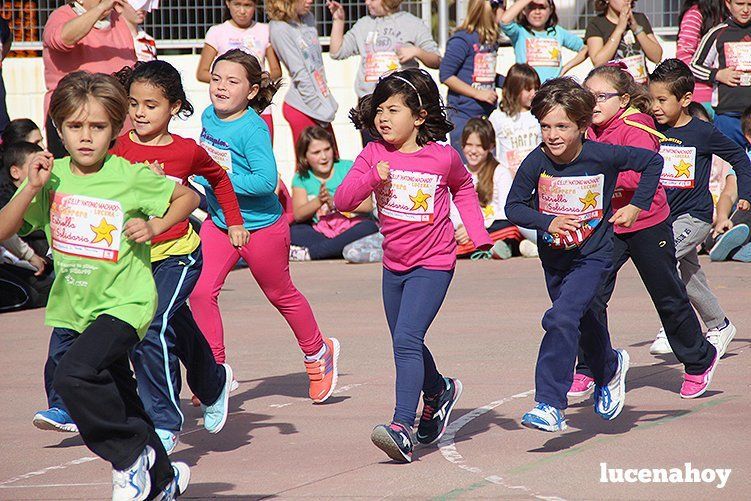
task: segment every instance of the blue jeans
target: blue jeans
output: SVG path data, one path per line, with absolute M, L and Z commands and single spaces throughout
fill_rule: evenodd
M 437 314 L 444 299 L 453 275 L 453 271 L 430 270 L 419 267 L 406 272 L 393 272 L 384 268 L 382 284 L 383 299 L 387 320 L 391 334 L 396 368 L 396 404 L 393 421 L 401 423 L 411 429 L 415 419 L 421 391 L 427 395 L 434 395 L 440 392 L 443 381 L 430 352 L 424 343 L 426 332 Z

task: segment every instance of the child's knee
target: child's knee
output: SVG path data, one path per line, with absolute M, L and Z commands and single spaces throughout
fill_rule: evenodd
M 80 383 L 88 378 L 95 372 L 94 369 L 85 365 L 75 361 L 70 357 L 64 356 L 60 361 L 55 370 L 52 383 L 54 390 L 64 397 L 73 394 L 83 385 Z

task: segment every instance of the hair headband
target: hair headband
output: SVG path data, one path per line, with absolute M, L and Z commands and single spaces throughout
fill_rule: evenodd
M 392 77 L 400 80 L 406 83 L 414 90 L 416 94 L 418 99 L 419 105 L 422 109 L 423 105 L 422 100 L 420 95 L 416 87 L 413 83 L 406 79 L 398 75 L 391 75 Z

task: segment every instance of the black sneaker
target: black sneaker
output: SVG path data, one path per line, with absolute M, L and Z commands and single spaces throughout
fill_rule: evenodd
M 413 442 L 410 430 L 400 423 L 392 423 L 389 425 L 379 425 L 374 428 L 371 435 L 371 440 L 378 448 L 382 450 L 392 459 L 399 462 L 412 462 Z
M 439 397 L 431 398 L 423 397 L 424 406 L 422 415 L 419 422 L 416 439 L 419 443 L 427 445 L 438 441 L 445 432 L 451 412 L 462 392 L 462 384 L 458 379 L 444 378 L 446 385 L 444 392 Z

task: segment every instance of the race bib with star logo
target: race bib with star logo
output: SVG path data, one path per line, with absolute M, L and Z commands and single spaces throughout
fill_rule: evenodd
M 390 170 L 389 182 L 383 184 L 375 191 L 379 214 L 404 221 L 433 224 L 435 193 L 440 180 L 440 175 L 397 170 Z
M 123 226 L 124 213 L 119 202 L 103 199 L 77 195 L 67 195 L 63 193 L 55 192 L 50 209 L 50 234 L 52 242 L 52 249 L 70 255 L 103 260 L 117 262 L 120 248 L 120 239 Z
M 695 187 L 696 153 L 696 147 L 686 147 L 661 145 L 659 153 L 664 158 L 664 165 L 660 180 L 663 186 L 666 188 L 691 189 Z
M 604 175 L 565 177 L 553 177 L 542 174 L 538 182 L 539 209 L 541 213 L 556 216 L 575 216 L 582 226 L 575 231 L 569 231 L 551 234 L 545 233 L 543 237 L 546 242 L 554 248 L 570 250 L 578 246 L 590 236 L 603 217 L 603 203 Z
M 647 82 L 648 75 L 644 57 L 641 53 L 620 59 L 619 61 L 626 65 L 626 70 L 634 79 L 636 83 L 643 84 Z
M 527 64 L 534 67 L 558 67 L 561 63 L 561 50 L 559 42 L 555 39 L 551 38 L 537 38 L 531 37 L 526 39 Z

